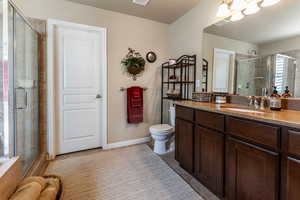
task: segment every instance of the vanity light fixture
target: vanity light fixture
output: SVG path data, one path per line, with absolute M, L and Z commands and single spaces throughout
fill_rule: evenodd
M 231 8 L 231 10 L 235 11 L 239 11 L 245 8 L 246 4 L 245 0 L 233 0 L 233 1 L 230 8 Z
M 256 13 L 261 9 L 258 5 L 257 3 L 253 3 L 251 4 L 242 12 L 246 15 L 251 15 Z
M 244 18 L 245 16 L 241 13 L 243 12 L 238 12 L 234 14 L 233 14 L 230 19 L 230 21 L 238 21 Z
M 150 0 L 132 0 L 132 2 L 138 5 L 145 6 L 147 6 Z
M 229 17 L 231 21 L 237 21 L 242 19 L 246 16 L 244 15 L 249 15 L 257 13 L 261 8 L 262 7 L 266 7 L 274 5 L 279 2 L 281 1 L 279 0 L 222 0 L 222 2 L 218 9 L 217 16 L 218 17 L 223 19 Z
M 217 17 L 225 17 L 229 16 L 231 12 L 230 12 L 228 4 L 224 1 L 223 2 L 223 3 L 219 6 L 217 14 Z
M 274 5 L 280 2 L 280 0 L 264 0 L 262 4 L 261 5 L 262 7 L 266 7 Z

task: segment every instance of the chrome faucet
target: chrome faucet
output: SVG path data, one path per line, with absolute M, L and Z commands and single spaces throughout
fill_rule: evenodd
M 268 106 L 268 97 L 265 96 L 261 98 L 260 107 L 262 109 L 266 109 Z
M 255 97 L 254 104 L 255 108 L 258 109 L 260 108 L 261 101 L 261 97 Z
M 249 98 L 248 96 L 249 102 L 249 106 L 251 107 L 255 107 L 257 109 L 265 109 L 266 107 L 267 99 L 266 97 L 262 97 L 250 96 Z
M 256 100 L 255 96 L 250 96 L 248 97 L 249 101 L 249 106 L 251 107 L 255 106 L 255 98 Z

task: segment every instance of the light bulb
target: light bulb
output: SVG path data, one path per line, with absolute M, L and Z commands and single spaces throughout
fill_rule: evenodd
M 241 10 L 245 8 L 246 4 L 247 3 L 243 0 L 233 0 L 231 7 L 232 10 Z
M 260 7 L 255 3 L 253 3 L 249 5 L 243 12 L 245 15 L 249 15 L 257 13 L 260 9 Z
M 227 17 L 230 13 L 230 11 L 228 7 L 228 3 L 227 5 L 224 1 L 219 7 L 218 9 L 217 16 L 218 17 Z
M 274 5 L 279 2 L 281 1 L 279 0 L 264 0 L 262 4 L 261 5 L 262 7 L 266 7 Z
M 230 19 L 230 21 L 238 21 L 244 18 L 244 14 L 243 16 L 242 12 L 238 12 L 234 14 L 233 14 Z

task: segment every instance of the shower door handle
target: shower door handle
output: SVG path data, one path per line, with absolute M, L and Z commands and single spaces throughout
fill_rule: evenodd
M 96 99 L 101 99 L 103 97 L 99 94 L 97 94 L 96 97 Z
M 25 88 L 20 87 L 15 89 L 15 96 L 16 100 L 15 103 L 16 109 L 26 109 L 28 105 L 28 96 L 27 92 Z

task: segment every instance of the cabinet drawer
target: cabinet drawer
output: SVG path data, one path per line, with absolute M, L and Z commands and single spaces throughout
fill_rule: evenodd
M 187 120 L 192 121 L 194 120 L 194 111 L 193 109 L 180 106 L 177 105 L 176 108 L 176 117 Z
M 300 156 L 300 131 L 296 131 L 290 130 L 288 132 L 288 153 L 294 154 L 295 155 Z
M 256 122 L 243 120 L 231 117 L 229 117 L 228 120 L 227 129 L 227 133 L 238 136 L 245 139 L 264 145 L 266 145 L 274 148 L 278 148 L 279 146 L 279 139 L 280 129 L 279 127 L 275 127 Z
M 196 123 L 197 123 L 203 126 L 214 129 L 219 131 L 224 132 L 225 122 L 225 116 L 219 114 L 202 111 L 198 111 L 197 109 L 196 114 Z

